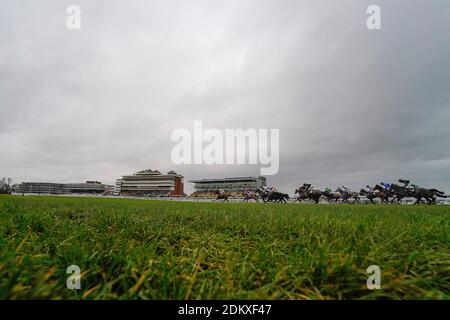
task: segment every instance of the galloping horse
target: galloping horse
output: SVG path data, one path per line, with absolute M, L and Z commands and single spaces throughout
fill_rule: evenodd
M 248 203 L 249 200 L 254 200 L 259 203 L 259 197 L 257 193 L 255 192 L 247 192 L 243 194 L 245 195 L 244 196 L 243 203 L 244 201 Z
M 359 194 L 358 192 L 350 191 L 346 191 L 339 187 L 340 188 L 337 188 L 336 192 L 338 192 L 342 195 L 342 199 L 344 203 L 351 203 L 347 200 L 352 199 L 353 199 L 352 204 L 360 202 L 359 201 Z
M 287 203 L 286 199 L 289 199 L 289 195 L 287 194 L 276 191 L 269 193 L 268 198 L 268 202 L 273 201 L 276 203 Z
M 374 191 L 370 186 L 366 186 L 369 190 L 370 191 L 363 189 L 360 190 L 360 194 L 361 196 L 365 196 L 368 200 L 369 198 L 370 203 L 372 204 L 376 203 L 373 200 L 378 197 L 379 197 L 379 191 Z
M 342 194 L 338 192 L 331 192 L 331 190 L 327 188 L 323 193 L 322 196 L 324 196 L 327 200 L 328 202 L 332 202 L 330 201 L 334 200 L 334 203 L 338 203 L 336 202 L 341 198 Z
M 412 197 L 414 194 L 414 190 L 405 186 L 401 186 L 396 184 L 391 184 L 389 191 L 394 197 L 391 201 L 393 203 L 396 199 L 398 203 L 401 203 L 401 200 L 406 197 Z
M 231 194 L 224 192 L 220 192 L 218 189 L 216 192 L 215 190 L 215 195 L 216 193 L 217 197 L 214 201 L 222 200 L 222 202 L 229 202 L 228 199 L 228 198 L 230 195 Z
M 377 184 L 371 189 L 374 191 L 379 191 L 378 196 L 381 200 L 382 203 L 388 203 L 389 201 L 389 197 L 391 194 L 389 190 L 387 190 L 380 185 L 378 184 Z
M 264 203 L 270 202 L 281 203 L 287 203 L 286 199 L 289 199 L 289 195 L 287 194 L 276 191 L 270 192 L 264 191 L 259 188 L 256 191 L 257 195 L 262 199 Z
M 426 199 L 427 203 L 430 205 L 434 203 L 436 203 L 436 197 L 444 198 L 448 198 L 447 197 L 443 192 L 436 189 L 417 188 L 413 193 L 413 197 L 415 197 L 417 201 L 413 204 L 417 204 L 420 203 L 422 198 Z
M 315 189 L 312 188 L 311 184 L 307 184 L 305 182 L 302 186 L 295 190 L 295 194 L 299 195 L 295 201 L 300 201 L 308 199 L 309 200 L 313 200 L 315 204 L 318 204 L 321 196 L 323 195 L 323 192 L 319 190 Z

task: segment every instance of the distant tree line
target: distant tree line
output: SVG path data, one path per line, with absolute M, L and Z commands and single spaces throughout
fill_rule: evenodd
M 11 194 L 12 192 L 12 179 L 10 178 L 3 177 L 0 181 L 0 194 Z

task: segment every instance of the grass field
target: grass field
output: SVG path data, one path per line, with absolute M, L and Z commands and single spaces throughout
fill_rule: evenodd
M 85 198 L 0 196 L 0 299 L 7 299 L 140 299 L 406 299 L 449 299 L 450 283 L 450 208 L 445 206 L 353 205 L 318 205 L 286 204 L 282 205 L 201 203 Z M 66 289 L 66 267 L 76 264 L 82 271 L 81 290 Z M 381 290 L 368 290 L 366 267 L 375 264 L 381 267 Z

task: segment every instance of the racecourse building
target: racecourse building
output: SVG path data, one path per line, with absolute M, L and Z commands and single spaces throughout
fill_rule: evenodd
M 116 195 L 129 196 L 184 196 L 183 180 L 183 176 L 173 171 L 169 171 L 168 173 L 164 174 L 156 170 L 146 169 L 148 170 L 143 170 L 131 175 L 124 176 L 116 181 L 115 192 Z
M 236 196 L 242 196 L 243 192 L 248 191 L 255 191 L 256 189 L 266 185 L 266 178 L 262 176 L 257 177 L 240 177 L 217 179 L 213 179 L 191 180 L 189 182 L 194 184 L 193 186 L 195 190 L 193 196 L 212 196 L 212 192 L 213 193 L 218 190 L 222 190 Z
M 39 182 L 23 182 L 18 185 L 16 192 L 26 194 L 104 194 L 112 186 L 105 185 L 98 181 L 88 181 L 85 183 L 61 183 Z
M 103 194 L 103 193 L 108 191 L 110 187 L 110 186 L 102 184 L 101 182 L 97 181 L 86 181 L 86 183 L 70 183 L 66 184 L 66 189 L 67 193 L 76 194 L 76 193 L 99 194 Z

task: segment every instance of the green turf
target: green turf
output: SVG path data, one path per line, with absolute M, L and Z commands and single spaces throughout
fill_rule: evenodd
M 91 198 L 0 196 L 0 299 L 81 299 L 280 299 L 449 299 L 450 283 L 450 207 L 442 206 L 357 205 L 249 204 L 193 203 Z M 368 290 L 366 286 L 366 267 L 374 264 L 380 266 L 382 273 L 381 290 Z M 78 265 L 82 272 L 81 290 L 66 289 L 66 268 L 73 264 Z

